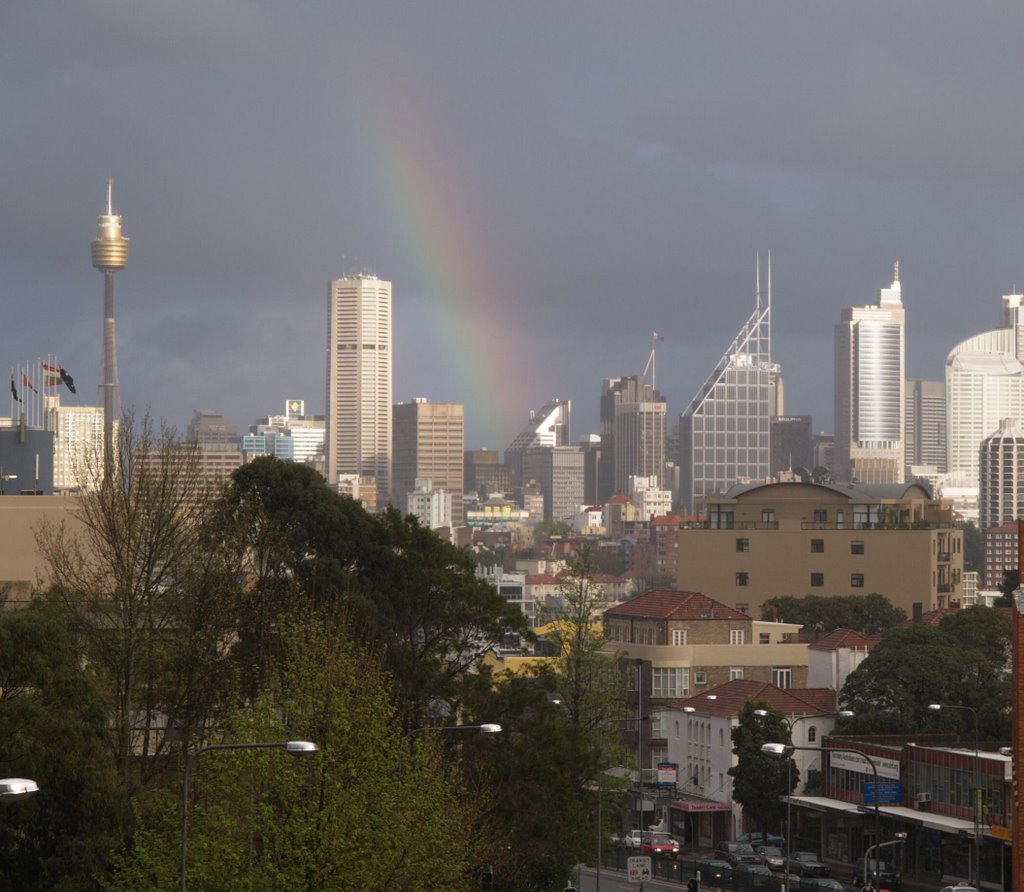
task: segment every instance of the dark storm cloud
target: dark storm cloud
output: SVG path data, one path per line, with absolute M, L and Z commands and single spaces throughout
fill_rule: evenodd
M 816 429 L 831 429 L 831 332 L 841 307 L 873 301 L 900 256 L 907 312 L 910 374 L 939 378 L 947 349 L 996 320 L 999 295 L 1023 284 L 1018 40 L 1024 13 L 1011 4 L 936 2 L 831 4 L 801 3 L 297 3 L 78 0 L 64 3 L 9 2 L 0 13 L 0 115 L 5 123 L 0 188 L 0 250 L 6 297 L 0 346 L 8 364 L 58 351 L 88 400 L 99 372 L 101 285 L 87 258 L 108 175 L 132 245 L 129 265 L 118 281 L 119 359 L 124 400 L 184 425 L 195 407 L 220 408 L 242 427 L 296 395 L 321 412 L 326 281 L 361 265 L 395 281 L 395 396 L 468 401 L 469 445 L 504 446 L 530 409 L 554 394 L 575 399 L 578 435 L 595 428 L 600 378 L 642 371 L 655 328 L 667 336 L 658 353 L 658 384 L 680 412 L 753 306 L 755 251 L 773 249 L 774 352 L 786 375 L 787 411 L 814 414 Z M 503 431 L 475 428 L 472 395 L 441 374 L 436 358 L 411 342 L 435 295 L 407 230 L 369 121 L 401 136 L 403 109 L 414 109 L 437 147 L 510 308 L 506 344 L 488 353 L 514 363 L 518 404 L 503 406 Z

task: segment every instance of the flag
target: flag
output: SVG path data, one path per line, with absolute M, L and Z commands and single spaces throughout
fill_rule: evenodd
M 46 374 L 46 386 L 58 386 L 62 383 L 66 385 L 69 391 L 73 394 L 77 392 L 74 385 L 74 380 L 66 370 L 60 366 L 50 365 L 44 362 L 42 368 Z
M 33 385 L 26 374 L 22 372 L 22 379 L 23 387 L 27 387 L 37 393 L 39 392 Z
M 11 383 L 11 392 L 12 396 L 15 401 L 21 402 L 21 400 L 16 389 L 15 381 L 12 376 Z
M 652 331 L 652 339 L 659 341 L 664 341 L 664 336 L 660 334 L 656 331 Z

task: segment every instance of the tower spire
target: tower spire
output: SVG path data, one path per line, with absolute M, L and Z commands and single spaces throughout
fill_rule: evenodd
M 899 270 L 900 262 L 897 257 L 894 264 L 894 284 L 899 283 Z

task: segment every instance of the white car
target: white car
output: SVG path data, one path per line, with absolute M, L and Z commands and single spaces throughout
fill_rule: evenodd
M 633 829 L 623 838 L 623 843 L 626 848 L 633 848 L 639 850 L 642 844 L 642 831 L 638 829 Z
M 944 887 L 940 892 L 979 892 L 975 887 L 968 885 L 955 885 Z

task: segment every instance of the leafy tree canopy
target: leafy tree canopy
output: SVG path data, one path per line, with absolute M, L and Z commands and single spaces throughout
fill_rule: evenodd
M 823 634 L 838 629 L 849 629 L 868 635 L 873 635 L 904 622 L 907 617 L 903 610 L 894 606 L 882 595 L 873 593 L 861 596 L 825 596 L 811 595 L 803 597 L 786 596 L 768 599 L 762 606 L 762 619 L 802 624 L 805 631 L 813 631 Z
M 972 607 L 944 618 L 938 627 L 922 623 L 895 627 L 884 634 L 881 641 L 848 678 L 841 693 L 842 703 L 856 714 L 849 724 L 854 733 L 908 733 L 929 729 L 955 729 L 973 738 L 973 718 L 964 710 L 942 711 L 941 717 L 927 708 L 930 703 L 973 706 L 978 710 L 982 737 L 993 739 L 1008 738 L 1011 693 L 1009 676 L 1010 622 L 1002 611 L 985 607 Z
M 741 805 L 755 827 L 770 830 L 780 827 L 786 812 L 785 795 L 795 789 L 799 781 L 799 771 L 793 763 L 791 754 L 782 758 L 764 754 L 760 748 L 766 743 L 791 743 L 789 727 L 783 715 L 766 704 L 750 701 L 744 705 L 737 724 L 732 730 L 733 753 L 737 756 L 737 763 L 727 771 L 733 779 L 733 799 Z M 757 715 L 755 711 L 766 711 L 766 716 Z M 787 777 L 791 783 L 787 791 Z

